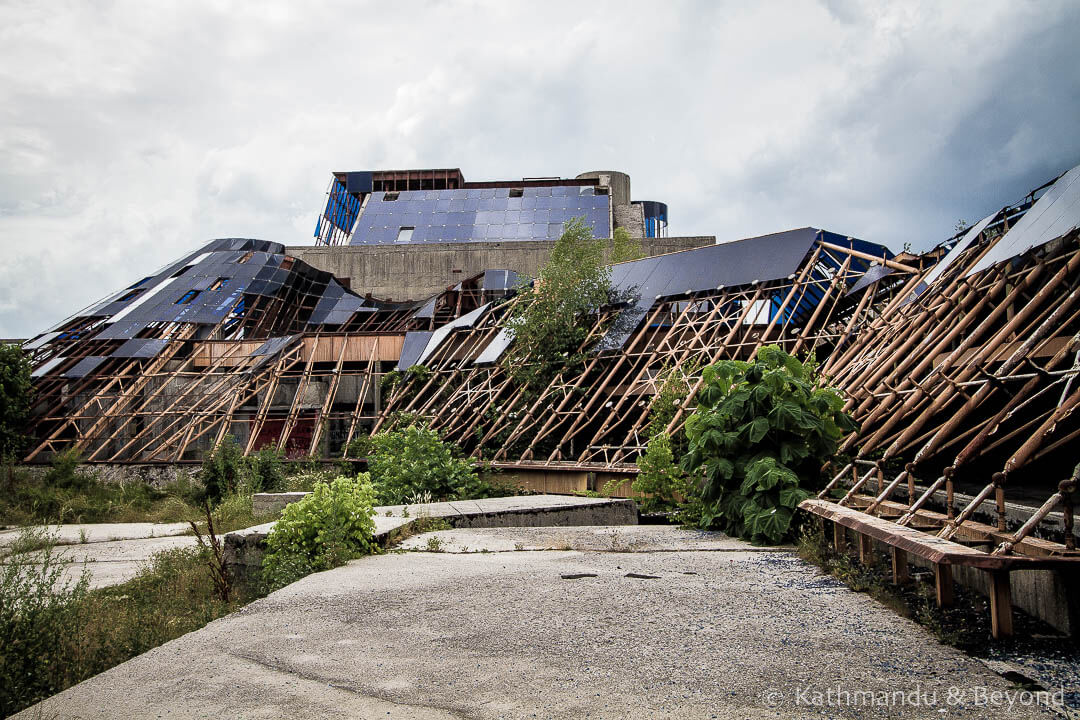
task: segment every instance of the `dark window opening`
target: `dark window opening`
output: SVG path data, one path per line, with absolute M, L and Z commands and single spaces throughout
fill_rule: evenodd
M 209 288 L 210 291 L 215 291 L 219 290 L 228 282 L 230 278 L 224 277 L 219 277 Z
M 189 304 L 193 299 L 199 295 L 200 291 L 194 290 L 190 290 L 181 297 L 175 304 Z
M 609 187 L 596 187 L 594 190 L 594 194 L 599 195 L 609 195 Z
M 383 196 L 383 201 L 395 201 L 399 198 L 399 193 L 395 191 L 393 192 L 388 192 Z
M 141 289 L 136 289 L 130 291 L 126 293 L 121 297 L 117 299 L 117 302 L 124 302 L 129 300 L 142 293 L 144 291 Z
M 144 278 L 136 283 L 130 286 L 129 285 L 129 289 L 134 289 L 140 287 L 152 279 L 153 276 L 149 276 Z
M 173 278 L 177 278 L 184 274 L 185 272 L 193 267 L 193 265 L 186 265 L 174 273 L 171 277 Z
M 523 188 L 511 188 L 509 191 L 509 197 L 514 198 L 518 198 L 523 197 Z

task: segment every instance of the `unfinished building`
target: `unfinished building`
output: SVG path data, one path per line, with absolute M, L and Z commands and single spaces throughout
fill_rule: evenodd
M 711 238 L 685 238 L 686 249 L 672 248 L 673 238 L 646 238 L 647 251 L 679 250 L 612 266 L 618 301 L 587 317 L 586 363 L 560 374 L 536 395 L 525 395 L 512 378 L 504 317 L 515 301 L 516 273 L 533 274 L 567 218 L 583 217 L 599 238 L 622 226 L 640 237 L 659 224 L 660 207 L 635 206 L 617 172 L 469 185 L 456 170 L 335 174 L 316 232 L 317 246 L 300 250 L 254 240 L 217 240 L 29 341 L 36 391 L 31 462 L 75 446 L 88 461 L 122 463 L 193 462 L 228 434 L 237 438 L 248 453 L 273 442 L 293 453 L 339 458 L 352 439 L 400 411 L 418 413 L 466 452 L 494 463 L 547 490 L 593 489 L 609 477 L 633 477 L 659 389 L 677 371 L 689 387 L 666 431 L 677 432 L 688 416 L 704 365 L 726 358 L 749 359 L 766 343 L 799 355 L 813 353 L 861 426 L 843 443 L 852 460 L 832 469 L 830 487 L 802 506 L 832 523 L 837 544 L 854 532 L 862 552 L 874 541 L 889 546 L 897 579 L 902 581 L 910 558 L 933 566 L 941 604 L 950 603 L 953 566 L 984 573 L 998 634 L 1009 635 L 1012 570 L 1044 570 L 1070 599 L 1055 621 L 1076 631 L 1074 496 L 1080 370 L 1080 168 L 1075 168 L 920 256 L 896 255 L 880 245 L 811 227 L 716 245 Z M 402 288 L 380 298 L 362 283 L 398 274 Z M 371 253 L 349 272 L 326 272 L 354 252 Z M 394 370 L 404 379 L 385 392 L 380 379 Z M 530 247 L 532 265 L 509 252 Z

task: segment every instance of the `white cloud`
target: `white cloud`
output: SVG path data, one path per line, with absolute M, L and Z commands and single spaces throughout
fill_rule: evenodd
M 406 3 L 11 3 L 0 6 L 0 275 L 0 337 L 30 335 L 213 237 L 246 236 L 296 244 L 308 241 L 331 169 L 459 166 L 470 179 L 572 174 L 605 167 L 630 172 L 636 197 L 668 201 L 675 232 L 732 238 L 810 224 L 890 244 L 926 247 L 948 234 L 957 218 L 975 219 L 1079 161 L 1080 74 L 1075 71 L 1073 43 L 1080 25 L 1080 7 L 1073 3 L 956 2 L 864 3 L 835 0 L 825 3 L 410 2 Z

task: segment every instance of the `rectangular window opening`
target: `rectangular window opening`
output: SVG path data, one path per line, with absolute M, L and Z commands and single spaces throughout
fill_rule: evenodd
M 117 299 L 117 302 L 124 302 L 129 300 L 135 297 L 143 292 L 143 289 L 135 289 L 126 293 L 121 297 Z
M 228 282 L 230 278 L 224 277 L 220 277 L 208 288 L 210 292 L 219 290 Z
M 411 241 L 415 227 L 401 227 L 395 241 L 399 243 L 406 243 Z
M 598 187 L 594 188 L 594 195 L 609 195 L 609 187 Z
M 201 293 L 197 290 L 190 290 L 183 295 L 175 304 L 188 304 L 196 297 Z
M 523 197 L 523 188 L 511 188 L 509 191 L 509 197 L 514 198 L 518 198 Z
M 238 265 L 239 264 L 243 264 L 249 261 L 253 257 L 253 252 L 249 250 L 246 254 L 236 261 Z
M 395 201 L 399 198 L 399 193 L 395 191 L 391 192 L 386 192 L 383 197 L 383 201 Z
M 171 277 L 173 278 L 177 278 L 184 274 L 188 270 L 194 265 L 186 265 L 174 273 Z

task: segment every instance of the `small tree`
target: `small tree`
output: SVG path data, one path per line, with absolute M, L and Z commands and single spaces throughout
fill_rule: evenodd
M 20 455 L 25 445 L 25 427 L 29 412 L 32 393 L 31 368 L 28 357 L 17 344 L 1 344 L 0 349 L 0 460 L 10 460 Z
M 613 233 L 611 256 L 610 263 L 616 263 L 641 259 L 645 257 L 645 253 L 642 246 L 640 238 L 633 238 L 625 228 L 616 228 Z
M 717 526 L 730 534 L 765 543 L 779 543 L 789 538 L 796 505 L 821 486 L 820 467 L 836 452 L 839 439 L 857 426 L 843 410 L 843 400 L 837 390 L 822 385 L 813 363 L 804 364 L 774 345 L 762 348 L 753 362 L 723 361 L 703 369 L 703 384 L 697 395 L 697 407 L 685 424 L 689 448 L 681 463 L 682 469 L 703 479 L 702 498 L 705 502 L 701 523 L 703 527 Z
M 555 242 L 549 262 L 540 270 L 531 290 L 525 288 L 504 324 L 514 335 L 514 342 L 504 360 L 518 381 L 530 388 L 541 388 L 559 369 L 575 359 L 576 352 L 587 336 L 587 324 L 581 322 L 581 316 L 591 313 L 609 301 L 610 291 L 610 269 L 603 260 L 604 240 L 594 238 L 590 227 L 577 217 L 566 223 L 562 236 Z

